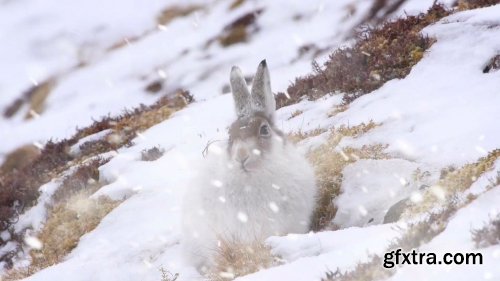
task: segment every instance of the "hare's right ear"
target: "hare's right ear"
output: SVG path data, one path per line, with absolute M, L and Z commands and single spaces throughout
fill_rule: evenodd
M 232 92 L 235 105 L 236 113 L 238 118 L 250 115 L 252 110 L 251 106 L 252 107 L 250 99 L 250 93 L 247 85 L 239 67 L 233 66 L 231 70 L 230 79 L 230 84 Z

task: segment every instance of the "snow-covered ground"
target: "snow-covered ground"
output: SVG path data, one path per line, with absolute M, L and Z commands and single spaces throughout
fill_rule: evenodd
M 117 150 L 110 162 L 100 168 L 100 181 L 108 183 L 92 196 L 106 195 L 124 201 L 101 221 L 97 228 L 83 236 L 78 245 L 63 262 L 40 271 L 25 280 L 160 280 L 159 267 L 180 275 L 177 280 L 200 280 L 204 278 L 180 255 L 180 205 L 182 196 L 199 163 L 203 161 L 202 152 L 208 141 L 227 138 L 226 128 L 235 119 L 231 95 L 222 95 L 222 87 L 228 83 L 230 66 L 239 65 L 247 76 L 252 74 L 260 60 L 266 57 L 270 67 L 273 90 L 282 92 L 296 77 L 310 72 L 311 54 L 298 58 L 298 48 L 311 43 L 330 50 L 347 43 L 347 35 L 369 10 L 372 0 L 325 1 L 244 1 L 242 7 L 229 11 L 230 1 L 182 1 L 182 5 L 199 4 L 203 9 L 159 27 L 155 20 L 162 9 L 172 5 L 172 1 L 120 1 L 120 7 L 100 1 L 67 2 L 25 0 L 0 2 L 0 36 L 3 45 L 0 54 L 0 107 L 1 111 L 31 86 L 54 76 L 57 82 L 46 102 L 46 109 L 38 118 L 23 120 L 27 109 L 9 119 L 0 116 L 0 157 L 24 144 L 68 137 L 101 116 L 119 114 L 123 109 L 154 102 L 158 97 L 144 91 L 148 84 L 159 79 L 164 81 L 164 93 L 180 88 L 189 90 L 196 101 L 167 120 L 150 128 L 134 141 L 135 145 Z M 475 161 L 500 145 L 500 131 L 496 120 L 500 120 L 500 71 L 483 74 L 484 65 L 500 50 L 500 5 L 457 13 L 423 30 L 438 40 L 406 78 L 387 82 L 383 87 L 354 101 L 347 110 L 329 117 L 332 107 L 340 102 L 339 96 L 326 97 L 315 102 L 307 101 L 277 111 L 278 124 L 286 133 L 343 125 L 355 125 L 372 120 L 382 124 L 358 138 L 343 138 L 340 147 L 360 147 L 366 144 L 388 144 L 387 152 L 397 159 L 383 160 L 361 160 L 345 167 L 342 195 L 337 198 L 338 214 L 334 221 L 342 230 L 269 238 L 267 242 L 273 253 L 281 256 L 285 264 L 239 278 L 243 280 L 320 280 L 328 270 L 350 270 L 358 263 L 369 260 L 369 254 L 382 254 L 399 233 L 395 224 L 381 224 L 385 213 L 390 206 L 436 181 L 442 168 L 449 166 L 457 167 Z M 427 252 L 474 251 L 470 230 L 479 227 L 500 212 L 500 186 L 485 188 L 497 174 L 492 171 L 471 187 L 479 198 L 456 213 L 445 230 L 420 249 Z M 485 263 L 480 266 L 403 266 L 390 280 L 500 280 L 500 245 L 482 249 Z M 217 43 L 207 44 L 228 24 L 242 15 L 260 8 L 265 10 L 257 19 L 258 31 L 250 36 L 249 41 L 224 48 Z M 20 228 L 30 225 L 37 231 L 43 224 L 46 204 L 59 183 L 57 178 L 41 187 L 42 194 L 37 205 L 23 215 L 15 227 Z M 434 1 L 410 0 L 396 14 L 423 12 Z M 155 162 L 140 161 L 141 151 L 155 146 L 161 146 L 167 152 Z M 413 179 L 417 169 L 428 174 L 425 178 Z M 129 39 L 121 48 L 110 50 L 111 46 Z M 290 119 L 291 112 L 304 111 L 301 115 Z M 307 140 L 299 144 L 305 151 L 310 144 Z M 318 58 L 324 61 L 328 51 Z

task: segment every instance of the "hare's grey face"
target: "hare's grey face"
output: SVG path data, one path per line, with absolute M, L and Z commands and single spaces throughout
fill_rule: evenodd
M 264 59 L 259 65 L 253 80 L 251 92 L 249 90 L 241 71 L 238 67 L 233 67 L 231 71 L 230 81 L 236 112 L 238 118 L 232 125 L 229 130 L 230 138 L 228 150 L 231 159 L 236 166 L 249 173 L 254 169 L 259 167 L 273 149 L 283 141 L 283 135 L 273 124 L 273 119 L 275 108 L 275 101 L 274 96 L 271 90 L 270 77 L 266 61 Z
M 274 126 L 270 120 L 263 114 L 258 113 L 251 117 L 241 118 L 234 122 L 229 129 L 229 142 L 228 151 L 234 166 L 246 172 L 251 172 L 253 169 L 258 168 L 276 146 L 282 144 L 284 137 L 283 133 L 276 128 Z

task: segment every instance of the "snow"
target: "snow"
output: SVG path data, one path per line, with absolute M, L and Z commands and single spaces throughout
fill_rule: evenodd
M 73 2 L 24 0 L 0 2 L 0 37 L 3 41 L 0 70 L 5 78 L 0 81 L 0 106 L 2 110 L 32 85 L 51 77 L 57 77 L 57 83 L 47 100 L 46 109 L 39 117 L 29 121 L 21 120 L 24 113 L 12 119 L 0 118 L 0 156 L 24 144 L 68 137 L 101 116 L 120 114 L 124 108 L 153 103 L 158 97 L 143 90 L 149 83 L 161 79 L 164 83 L 163 94 L 178 88 L 187 88 L 197 101 L 147 130 L 134 140 L 135 145 L 107 154 L 113 158 L 99 169 L 101 182 L 105 184 L 92 198 L 104 195 L 123 202 L 103 219 L 97 228 L 82 237 L 77 247 L 60 263 L 45 269 L 24 280 L 160 280 L 159 267 L 180 275 L 177 280 L 199 280 L 203 278 L 189 263 L 181 258 L 180 235 L 180 203 L 187 183 L 194 176 L 208 142 L 227 139 L 226 128 L 234 119 L 231 95 L 221 95 L 223 86 L 227 84 L 231 65 L 239 65 L 246 75 L 253 73 L 259 61 L 266 57 L 270 68 L 273 91 L 282 93 L 295 77 L 309 73 L 311 56 L 297 57 L 300 45 L 311 43 L 331 49 L 347 43 L 346 35 L 368 11 L 372 2 L 367 0 L 323 1 L 247 1 L 235 11 L 228 12 L 229 1 L 182 1 L 183 5 L 198 3 L 205 5 L 204 9 L 160 28 L 156 26 L 155 17 L 173 2 L 157 0 L 147 4 L 134 0 L 122 0 L 119 5 L 95 1 Z M 334 222 L 344 228 L 340 230 L 269 238 L 265 241 L 273 252 L 281 257 L 284 264 L 243 277 L 238 280 L 320 280 L 328 270 L 350 270 L 358 263 L 369 260 L 369 254 L 383 254 L 391 241 L 399 235 L 394 224 L 381 224 L 385 212 L 395 203 L 411 195 L 422 186 L 436 181 L 440 169 L 451 165 L 457 167 L 476 160 L 500 145 L 500 132 L 494 121 L 500 119 L 499 103 L 500 71 L 483 74 L 482 68 L 500 49 L 500 4 L 493 7 L 457 13 L 425 29 L 424 33 L 438 39 L 406 78 L 387 82 L 383 87 L 354 101 L 347 110 L 329 118 L 332 108 L 341 103 L 341 95 L 328 96 L 316 101 L 304 101 L 277 111 L 278 126 L 287 133 L 366 123 L 371 120 L 382 125 L 357 138 L 344 138 L 339 147 L 360 147 L 366 144 L 388 144 L 387 151 L 395 160 L 361 160 L 344 168 L 343 194 L 336 199 L 339 210 Z M 479 198 L 457 212 L 445 230 L 421 249 L 427 251 L 478 251 L 484 254 L 484 264 L 480 266 L 406 266 L 399 268 L 391 280 L 498 280 L 500 252 L 499 245 L 477 250 L 471 241 L 470 230 L 481 226 L 499 211 L 500 187 L 485 188 L 498 173 L 499 161 L 494 168 L 478 179 L 469 190 Z M 216 43 L 206 46 L 228 23 L 246 13 L 261 7 L 266 8 L 258 20 L 260 30 L 245 43 L 223 48 Z M 15 227 L 17 231 L 29 226 L 35 231 L 42 227 L 46 217 L 46 206 L 62 179 L 55 179 L 40 187 L 41 195 L 36 205 L 22 214 Z M 396 15 L 426 10 L 432 1 L 406 1 Z M 155 146 L 163 148 L 166 153 L 156 161 L 141 161 L 141 151 Z M 300 142 L 299 146 L 304 152 L 324 142 L 329 132 Z M 141 38 L 112 52 L 108 47 L 127 38 Z M 80 144 L 105 137 L 105 131 L 82 140 L 72 148 L 76 154 Z M 430 172 L 424 179 L 414 179 L 414 171 Z M 348 5 L 355 5 L 356 12 L 349 17 Z M 15 245 L 9 242 L 0 252 L 11 250 Z M 298 12 L 303 16 L 298 22 L 292 19 Z M 88 63 L 83 67 L 75 67 L 82 61 Z M 303 114 L 290 118 L 298 110 Z M 21 266 L 29 260 L 19 260 Z
M 500 86 L 500 72 L 482 73 L 483 66 L 500 50 L 500 29 L 489 27 L 500 23 L 498 16 L 500 6 L 496 5 L 492 8 L 467 11 L 442 19 L 439 23 L 424 29 L 424 33 L 438 39 L 405 79 L 390 81 L 377 91 L 356 100 L 347 111 L 340 113 L 332 119 L 333 123 L 354 125 L 372 120 L 384 124 L 349 144 L 362 146 L 367 143 L 384 143 L 389 144 L 388 152 L 400 155 L 407 159 L 439 166 L 460 165 L 474 161 L 488 152 L 498 147 L 498 129 L 490 121 L 500 119 L 498 87 Z
M 469 265 L 445 265 L 421 266 L 406 266 L 397 271 L 395 275 L 388 280 L 394 281 L 399 280 L 475 280 L 483 279 L 486 280 L 497 280 L 500 275 L 500 269 L 498 266 L 500 259 L 500 245 L 495 245 L 487 248 L 476 250 L 471 237 L 471 230 L 478 229 L 500 212 L 498 205 L 500 198 L 500 186 L 497 186 L 482 194 L 479 198 L 457 212 L 448 224 L 445 230 L 436 237 L 428 244 L 420 247 L 420 252 L 431 252 L 435 253 L 439 256 L 445 253 L 464 253 L 468 252 L 481 253 L 483 256 L 483 264 Z
M 341 194 L 334 201 L 336 205 L 339 209 L 333 221 L 336 225 L 343 227 L 358 226 L 364 226 L 368 224 L 381 224 L 389 207 L 401 200 L 410 197 L 412 193 L 417 192 L 423 186 L 428 186 L 437 179 L 429 174 L 429 175 L 421 179 L 415 179 L 415 173 L 420 165 L 405 160 L 399 159 L 375 160 L 368 159 L 366 160 L 360 160 L 349 165 L 343 170 L 343 179 L 341 189 Z
M 343 272 L 353 268 L 357 263 L 369 261 L 370 255 L 378 254 L 381 255 L 388 246 L 390 242 L 399 235 L 392 224 L 384 224 L 386 225 L 371 226 L 364 228 L 353 227 L 331 232 L 329 231 L 317 233 L 303 234 L 292 234 L 282 237 L 271 237 L 266 241 L 272 247 L 272 252 L 281 256 L 288 263 L 235 279 L 238 280 L 278 280 L 282 279 L 291 280 L 321 280 L 328 271 L 334 271 L 338 269 Z M 356 240 L 356 244 L 351 242 Z
M 46 219 L 46 204 L 50 204 L 52 194 L 58 189 L 61 183 L 61 179 L 55 179 L 43 185 L 39 188 L 40 194 L 37 204 L 19 216 L 19 219 L 15 225 L 15 231 L 21 231 L 29 226 L 35 231 L 40 230 L 44 223 Z
M 295 261 L 301 258 L 308 257 L 312 257 L 336 251 L 340 254 L 355 253 L 369 253 L 374 254 L 376 249 L 383 250 L 387 243 L 398 236 L 399 232 L 397 232 L 392 224 L 387 224 L 383 225 L 375 225 L 364 228 L 356 227 L 349 227 L 336 231 L 327 231 L 315 233 L 303 234 L 290 234 L 286 236 L 279 237 L 277 236 L 271 237 L 266 240 L 266 244 L 272 248 L 272 253 L 277 255 L 289 262 Z M 370 243 L 351 244 L 349 241 L 356 240 L 362 241 L 364 236 L 375 237 L 382 237 L 387 238 L 374 248 L 373 252 L 367 251 L 371 247 Z M 343 247 L 351 247 L 348 249 Z
M 102 139 L 107 135 L 111 133 L 112 131 L 111 129 L 107 129 L 91 135 L 82 138 L 78 140 L 78 142 L 74 145 L 70 147 L 70 155 L 78 155 L 80 152 L 80 146 L 81 146 L 86 143 L 89 142 L 97 141 Z
M 31 80 L 42 81 L 49 76 L 58 76 L 57 84 L 47 99 L 47 108 L 40 118 L 26 122 L 17 118 L 0 122 L 0 132 L 10 132 L 3 134 L 0 153 L 10 151 L 21 144 L 68 137 L 75 132 L 75 128 L 89 125 L 95 119 L 110 113 L 117 114 L 123 109 L 136 106 L 140 103 L 149 104 L 159 98 L 145 92 L 146 83 L 165 77 L 165 93 L 181 87 L 189 89 L 197 101 L 201 101 L 215 97 L 221 93 L 222 86 L 228 82 L 228 65 L 239 65 L 246 74 L 254 73 L 256 65 L 264 58 L 269 58 L 274 91 L 284 91 L 292 78 L 310 71 L 310 58 L 303 58 L 294 63 L 290 63 L 297 55 L 297 46 L 288 44 L 295 38 L 300 38 L 301 42 L 334 45 L 342 43 L 344 32 L 357 23 L 369 7 L 369 0 L 359 1 L 357 14 L 346 18 L 346 1 L 324 2 L 319 0 L 314 3 L 280 1 L 247 3 L 228 16 L 228 2 L 205 2 L 207 8 L 193 15 L 170 22 L 165 30 L 155 29 L 153 20 L 163 7 L 171 7 L 170 1 L 157 1 L 153 4 L 143 5 L 134 0 L 128 0 L 120 4 L 120 9 L 113 10 L 113 17 L 101 17 L 111 10 L 110 4 L 105 5 L 96 17 L 82 19 L 82 15 L 93 14 L 89 9 L 103 5 L 91 0 L 81 4 L 56 5 L 52 3 L 37 3 L 26 15 L 22 5 L 9 3 L 5 19 L 22 23 L 25 29 L 8 32 L 24 33 L 23 39 L 6 46 L 2 55 L 9 57 L 3 60 L 1 72 L 12 74 L 16 79 L 3 81 L 0 85 L 0 108 L 5 107 L 32 85 Z M 207 42 L 216 37 L 225 26 L 237 17 L 260 7 L 266 7 L 265 11 L 259 19 L 260 31 L 252 37 L 251 44 L 238 44 L 225 49 L 215 43 L 206 48 Z M 68 39 L 73 49 L 83 45 L 100 54 L 90 55 L 87 67 L 75 67 L 79 61 L 77 49 L 71 52 L 59 52 L 47 41 L 77 32 L 77 37 Z M 27 46 L 31 46 L 32 32 L 43 38 L 41 46 L 52 51 L 51 55 L 41 62 L 32 57 L 37 55 L 23 49 Z M 111 45 L 127 37 L 131 38 L 141 35 L 141 39 L 112 52 L 104 51 Z M 49 27 L 39 26 L 31 31 L 30 16 L 54 23 Z M 36 76 L 25 73 L 25 64 L 35 64 L 42 74 Z M 293 22 L 292 16 L 303 11 L 307 12 L 304 22 Z M 324 25 L 333 27 L 327 32 L 336 36 L 325 38 Z M 122 21 L 134 14 L 134 21 L 126 24 Z M 95 34 L 95 29 L 102 30 L 103 39 Z M 283 15 L 283 22 L 276 21 L 275 15 Z M 337 14 L 337 17 L 322 16 L 326 14 Z M 11 55 L 23 52 L 23 56 Z

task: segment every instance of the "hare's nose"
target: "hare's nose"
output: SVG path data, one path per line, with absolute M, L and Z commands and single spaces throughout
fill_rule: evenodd
M 237 149 L 236 154 L 236 158 L 238 162 L 244 163 L 249 157 L 249 151 L 245 148 L 241 147 Z

